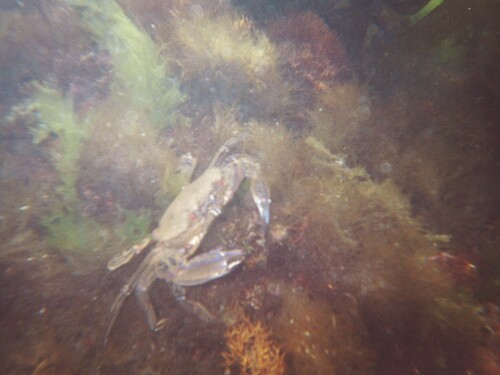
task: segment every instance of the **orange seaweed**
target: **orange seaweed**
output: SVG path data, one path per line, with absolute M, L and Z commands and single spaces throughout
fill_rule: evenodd
M 272 341 L 270 331 L 258 320 L 252 321 L 247 315 L 243 314 L 241 320 L 236 324 L 228 329 L 225 335 L 229 351 L 222 354 L 224 361 L 224 366 L 226 370 L 236 366 L 240 369 L 240 373 L 246 375 L 277 375 L 284 374 L 285 369 L 284 358 L 284 354 L 277 344 Z

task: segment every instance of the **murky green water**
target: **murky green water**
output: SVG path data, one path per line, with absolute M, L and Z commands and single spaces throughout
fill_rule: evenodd
M 423 11 L 426 1 L 230 2 L 45 0 L 38 2 L 0 1 L 0 242 L 0 373 L 15 374 L 496 374 L 499 370 L 499 164 L 499 5 L 492 1 L 431 1 Z M 161 327 L 154 333 L 147 324 Z

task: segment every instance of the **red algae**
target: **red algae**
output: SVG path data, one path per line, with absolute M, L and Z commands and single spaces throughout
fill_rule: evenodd
M 283 55 L 295 74 L 311 84 L 317 89 L 321 90 L 324 86 L 339 80 L 345 80 L 351 76 L 350 62 L 341 40 L 337 34 L 327 26 L 319 16 L 311 12 L 293 13 L 271 23 L 267 27 L 268 34 L 272 40 L 283 47 Z

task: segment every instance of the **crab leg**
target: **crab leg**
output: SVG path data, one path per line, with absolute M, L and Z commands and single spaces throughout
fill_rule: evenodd
M 214 320 L 214 316 L 199 302 L 193 301 L 186 299 L 185 294 L 185 288 L 174 284 L 172 289 L 173 293 L 178 301 L 182 307 L 190 313 L 194 314 L 200 318 L 203 321 L 208 323 Z
M 157 276 L 155 273 L 151 273 L 145 278 L 140 279 L 135 290 L 138 301 L 146 316 L 149 327 L 153 332 L 157 332 L 163 328 L 166 322 L 166 319 L 157 320 L 157 316 L 148 293 L 147 292 L 152 283 L 154 282 Z
M 133 275 L 129 279 L 127 283 L 123 286 L 113 304 L 110 311 L 110 319 L 105 334 L 104 342 L 106 342 L 116 319 L 123 304 L 127 298 L 138 285 L 143 286 L 144 282 L 143 282 L 145 271 L 149 268 L 150 262 L 158 255 L 154 248 L 146 257 Z M 149 284 L 153 282 L 156 277 L 154 273 L 150 273 L 150 277 L 146 279 L 148 280 L 153 277 Z M 141 305 L 146 310 L 145 306 L 148 303 L 141 303 Z M 156 319 L 150 319 L 147 310 L 148 321 Z M 154 310 L 153 312 L 153 318 L 155 317 Z M 143 302 L 144 302 L 144 297 L 142 297 Z

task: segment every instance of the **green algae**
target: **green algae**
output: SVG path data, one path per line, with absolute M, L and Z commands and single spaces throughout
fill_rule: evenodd
M 111 86 L 113 97 L 129 97 L 133 106 L 146 112 L 152 124 L 160 129 L 172 124 L 177 118 L 176 109 L 185 99 L 181 92 L 177 81 L 168 72 L 166 61 L 160 49 L 145 31 L 132 22 L 127 16 L 119 4 L 112 0 L 96 1 L 68 0 L 69 4 L 80 7 L 82 16 L 82 26 L 88 31 L 101 47 L 109 53 L 113 71 L 114 80 Z
M 51 149 L 51 155 L 54 167 L 58 173 L 59 183 L 56 188 L 57 198 L 50 209 L 50 213 L 41 217 L 40 222 L 47 231 L 49 243 L 62 250 L 81 251 L 97 246 L 100 226 L 96 221 L 81 214 L 82 203 L 78 195 L 76 184 L 79 173 L 79 166 L 78 162 L 84 149 L 85 142 L 88 138 L 92 129 L 91 116 L 84 120 L 77 117 L 73 110 L 72 98 L 63 96 L 60 92 L 44 84 L 34 83 L 32 97 L 27 107 L 36 114 L 37 123 L 31 127 L 34 144 L 39 144 L 46 140 L 53 134 L 57 139 Z
M 131 243 L 135 243 L 143 239 L 149 234 L 152 221 L 151 211 L 147 209 L 137 210 L 137 211 L 125 209 L 120 209 L 119 216 L 123 216 L 123 220 L 118 224 L 115 225 L 114 234 L 119 238 Z
M 71 97 L 65 97 L 58 91 L 43 84 L 34 83 L 34 92 L 31 101 L 29 105 L 30 109 L 36 112 L 38 123 L 31 127 L 34 144 L 39 144 L 45 140 L 52 134 L 56 136 L 58 140 L 51 153 L 54 165 L 59 175 L 60 180 L 60 184 L 57 189 L 66 205 L 72 206 L 77 205 L 78 201 L 76 187 L 76 182 L 79 170 L 77 162 L 80 157 L 84 147 L 84 141 L 89 137 L 91 130 L 91 123 L 87 120 L 82 120 L 77 117 L 73 111 L 73 105 Z
M 66 207 L 56 205 L 57 208 L 52 208 L 50 215 L 42 216 L 40 221 L 48 233 L 48 242 L 57 249 L 69 251 L 73 254 L 83 254 L 96 249 L 101 241 L 100 231 L 101 231 L 100 225 L 92 218 L 83 216 L 78 212 L 68 211 Z
M 81 13 L 82 26 L 110 56 L 112 68 L 111 98 L 106 102 L 120 107 L 124 106 L 143 115 L 148 130 L 154 133 L 174 123 L 177 117 L 176 108 L 184 99 L 174 78 L 168 75 L 166 61 L 159 48 L 148 35 L 131 21 L 115 1 L 94 2 L 76 1 L 69 0 L 68 3 L 79 8 Z M 23 110 L 36 116 L 28 121 L 35 124 L 31 127 L 34 144 L 38 145 L 54 136 L 55 140 L 50 143 L 50 153 L 54 167 L 58 174 L 59 182 L 56 188 L 57 195 L 48 214 L 43 216 L 40 221 L 49 234 L 48 241 L 61 250 L 83 250 L 97 246 L 100 225 L 94 219 L 83 215 L 84 202 L 78 196 L 77 181 L 81 176 L 81 159 L 92 142 L 91 135 L 95 131 L 94 124 L 101 123 L 98 110 L 87 114 L 81 118 L 75 112 L 72 97 L 64 95 L 59 91 L 44 84 L 33 83 L 33 95 Z M 132 211 L 125 214 L 125 222 L 116 225 L 114 232 L 130 240 L 134 240 L 143 235 L 149 227 L 151 219 L 149 213 L 141 212 L 135 218 Z M 104 129 L 107 133 L 113 129 Z
M 436 8 L 444 2 L 444 0 L 430 0 L 427 4 L 416 13 L 411 16 L 410 17 L 410 22 L 413 26 L 415 24 L 424 18 Z

